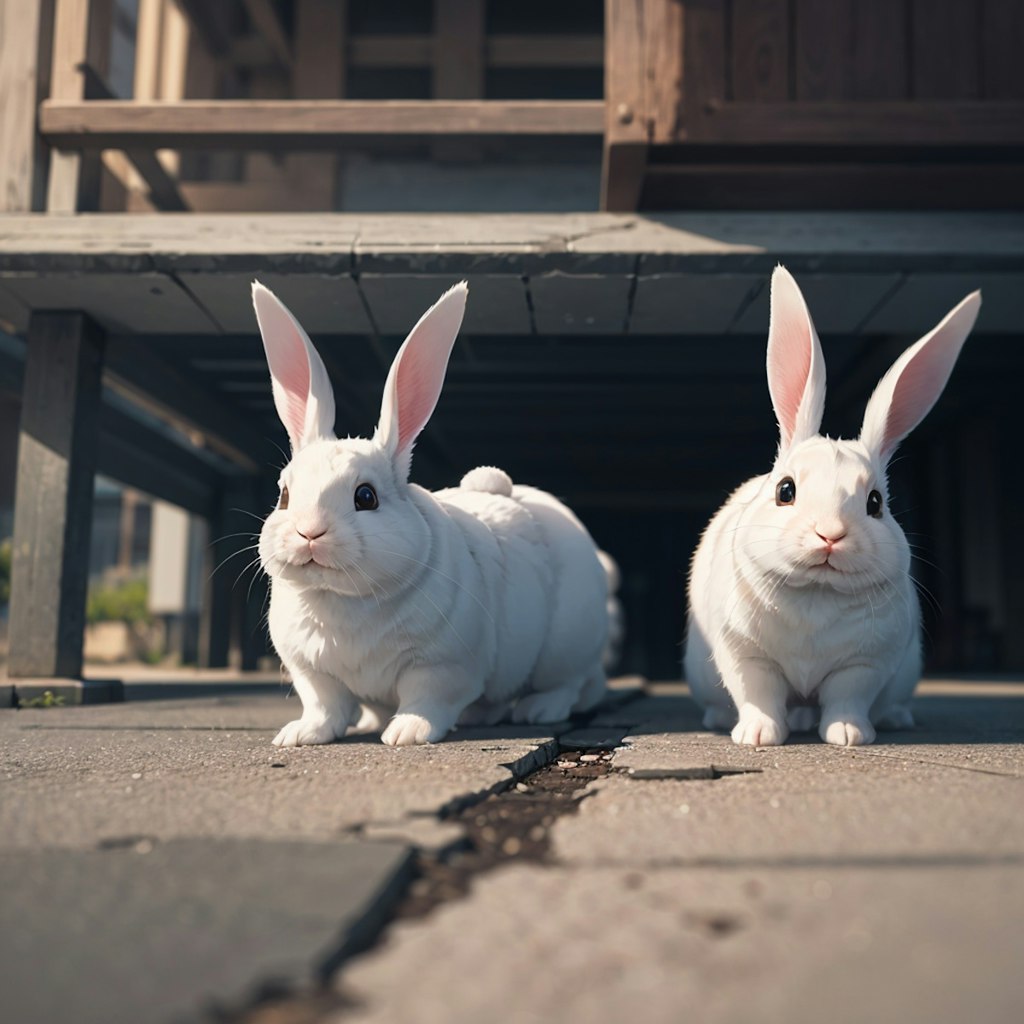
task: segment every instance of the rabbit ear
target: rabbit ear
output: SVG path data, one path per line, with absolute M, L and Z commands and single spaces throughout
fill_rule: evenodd
M 960 351 L 976 320 L 981 306 L 981 292 L 976 291 L 965 298 L 930 332 L 903 353 L 878 384 L 867 405 L 860 437 L 865 446 L 885 464 L 900 443 L 928 413 L 944 389 Z
M 780 430 L 780 451 L 817 434 L 823 414 L 825 391 L 825 369 L 823 355 L 811 317 L 799 288 L 790 273 L 781 265 L 774 270 L 771 283 L 771 308 L 767 358 L 767 374 L 770 392 Z
M 327 372 L 322 361 L 305 332 L 287 308 L 269 289 L 254 280 L 252 288 L 253 301 L 271 374 L 273 395 L 278 414 L 288 433 L 293 452 L 316 440 L 334 437 L 335 401 Z
M 409 334 L 395 358 L 386 381 L 376 437 L 395 461 L 399 479 L 408 478 L 413 444 L 430 417 L 438 401 L 451 351 L 463 319 L 468 290 L 466 283 L 462 282 L 450 289 L 424 314 Z

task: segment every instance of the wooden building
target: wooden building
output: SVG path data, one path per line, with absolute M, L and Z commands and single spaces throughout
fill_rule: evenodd
M 413 478 L 433 486 L 485 461 L 567 497 L 622 565 L 629 626 L 625 667 L 658 676 L 677 675 L 687 560 L 701 525 L 735 482 L 768 466 L 775 438 L 763 369 L 768 273 L 781 260 L 798 276 L 823 337 L 832 388 L 826 428 L 850 434 L 875 381 L 897 352 L 973 288 L 984 290 L 983 315 L 940 405 L 908 444 L 893 473 L 929 603 L 929 663 L 948 672 L 1024 670 L 1024 556 L 1012 543 L 1022 503 L 1015 411 L 1024 356 L 1024 72 L 1024 0 L 612 0 L 561 5 L 493 0 L 0 0 L 0 388 L 21 407 L 10 674 L 27 678 L 80 676 L 84 567 L 92 478 L 97 470 L 211 520 L 217 562 L 239 546 L 247 512 L 268 508 L 284 435 L 275 421 L 247 289 L 254 275 L 279 292 L 322 347 L 338 389 L 340 432 L 371 430 L 387 363 L 418 314 L 455 279 L 470 281 L 470 307 L 438 412 L 418 447 Z M 247 666 L 260 651 L 259 601 L 214 575 L 208 602 L 203 660 L 224 665 L 232 648 Z

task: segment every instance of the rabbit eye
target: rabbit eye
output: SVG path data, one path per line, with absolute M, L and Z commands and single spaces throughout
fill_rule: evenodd
M 866 510 L 868 515 L 877 518 L 881 518 L 883 505 L 882 496 L 878 490 L 872 490 L 869 494 L 867 499 Z
M 281 489 L 278 506 L 278 510 L 284 510 L 288 508 L 289 500 L 289 494 L 287 486 L 283 485 Z
M 795 502 L 796 492 L 795 481 L 790 477 L 786 477 L 777 485 L 776 492 L 776 503 L 778 506 L 791 505 Z
M 354 506 L 357 511 L 378 509 L 379 504 L 377 494 L 374 488 L 370 485 L 366 483 L 362 483 L 355 488 L 354 497 Z

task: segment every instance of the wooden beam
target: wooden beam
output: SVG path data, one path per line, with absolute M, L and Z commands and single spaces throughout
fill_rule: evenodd
M 746 103 L 711 100 L 684 127 L 677 141 L 756 144 L 761 145 L 800 143 L 815 145 L 883 144 L 896 146 L 925 144 L 946 147 L 969 145 L 1024 145 L 1024 101 L 925 101 Z
M 484 5 L 482 0 L 434 0 L 434 44 L 432 78 L 433 98 L 440 100 L 480 100 L 484 95 Z M 480 147 L 464 139 L 451 140 L 441 139 L 434 142 L 432 149 L 434 159 L 442 162 L 478 160 L 480 156 Z
M 244 0 L 245 9 L 253 26 L 262 38 L 266 41 L 278 63 L 285 69 L 291 68 L 293 59 L 290 42 L 276 10 L 271 0 Z
M 160 417 L 203 434 L 213 448 L 249 473 L 262 469 L 262 452 L 258 437 L 254 437 L 251 425 L 225 407 L 223 398 L 208 391 L 195 381 L 149 351 L 137 339 L 112 339 L 108 351 L 106 379 L 109 384 Z
M 227 23 L 230 9 L 230 5 L 222 3 L 212 3 L 207 0 L 176 0 L 177 5 L 187 17 L 191 26 L 209 54 L 214 57 L 223 57 L 230 48 L 231 36 Z
M 126 485 L 183 508 L 196 515 L 209 519 L 216 514 L 216 501 L 221 476 L 211 464 L 158 431 L 124 412 L 104 403 L 99 414 L 100 440 L 97 459 L 97 471 Z
M 50 95 L 54 100 L 81 103 L 85 96 L 85 83 L 79 68 L 85 63 L 104 76 L 108 71 L 111 36 L 112 0 L 57 0 L 54 25 Z M 79 152 L 55 152 L 51 156 L 46 207 L 49 212 L 64 213 L 94 210 L 98 208 L 101 174 L 101 162 L 98 152 L 84 156 Z
M 356 136 L 406 137 L 556 135 L 602 135 L 605 104 L 601 101 L 391 101 L 185 101 L 178 103 L 140 103 L 125 101 L 62 102 L 54 100 L 42 104 L 39 129 L 51 144 L 71 149 L 125 148 L 134 146 L 278 149 L 299 147 L 342 149 Z
M 28 212 L 42 209 L 47 155 L 36 134 L 37 107 L 48 87 L 51 40 L 53 25 L 53 0 L 0 0 L 0 212 Z
M 345 94 L 346 72 L 344 45 L 347 17 L 347 3 L 340 0 L 298 0 L 295 9 L 295 59 L 292 69 L 292 95 L 297 99 L 339 100 Z M 287 167 L 290 183 L 285 202 L 304 202 L 307 209 L 334 210 L 338 180 L 338 161 L 334 157 L 305 154 L 296 154 L 289 157 Z
M 125 156 L 148 187 L 150 201 L 157 209 L 165 211 L 186 212 L 190 209 L 179 189 L 177 181 L 168 171 L 153 150 L 136 147 L 124 150 Z M 84 77 L 86 99 L 115 99 L 114 93 L 103 77 L 88 65 L 82 64 L 79 69 Z
M 12 572 L 9 673 L 13 677 L 59 677 L 72 679 L 81 677 L 83 639 L 104 344 L 103 331 L 82 313 L 35 313 L 30 322 L 20 424 Z

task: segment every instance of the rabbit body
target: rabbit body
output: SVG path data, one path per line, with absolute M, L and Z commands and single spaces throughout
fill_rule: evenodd
M 862 695 L 857 704 L 868 703 L 867 714 L 828 723 L 835 743 L 871 742 L 875 725 L 896 728 L 913 724 L 908 704 L 921 673 L 919 608 L 916 591 L 906 570 L 893 573 L 893 584 L 872 584 L 867 593 L 838 591 L 830 585 L 785 586 L 775 579 L 765 585 L 742 540 L 751 505 L 773 489 L 771 475 L 751 479 L 737 489 L 707 527 L 693 560 L 690 584 L 691 608 L 686 641 L 685 675 L 694 696 L 705 708 L 706 728 L 732 728 L 747 691 L 755 691 L 760 681 L 754 672 L 768 673 L 768 688 L 778 677 L 786 682 L 775 701 L 775 714 L 749 714 L 736 735 L 739 742 L 761 745 L 783 742 L 787 731 L 810 731 L 817 723 L 823 696 L 828 700 L 838 685 Z M 891 543 L 905 549 L 895 553 L 892 562 L 909 566 L 909 550 L 901 532 Z
M 607 579 L 592 538 L 571 511 L 548 493 L 514 484 L 502 470 L 483 466 L 467 474 L 459 486 L 432 493 L 407 481 L 412 442 L 433 410 L 465 302 L 465 287 L 448 292 L 421 320 L 397 356 L 386 386 L 380 426 L 372 440 L 333 437 L 333 401 L 319 357 L 292 317 L 265 288 L 254 291 L 280 414 L 292 438 L 293 456 L 281 476 L 282 501 L 266 519 L 260 537 L 260 560 L 271 578 L 270 634 L 303 704 L 303 715 L 283 728 L 274 741 L 278 746 L 331 742 L 353 725 L 383 728 L 383 741 L 398 746 L 442 739 L 458 723 L 489 724 L 509 715 L 521 722 L 558 721 L 599 701 L 606 685 L 601 660 L 607 629 Z M 297 360 L 301 372 L 289 377 Z
M 914 725 L 909 704 L 921 672 L 920 608 L 910 572 L 910 548 L 889 507 L 887 465 L 897 445 L 929 411 L 944 387 L 980 307 L 978 292 L 965 299 L 932 331 L 900 356 L 872 394 L 858 440 L 834 440 L 818 435 L 825 399 L 824 361 L 812 321 L 794 279 L 780 266 L 773 275 L 767 375 L 780 431 L 779 450 L 771 473 L 748 480 L 731 495 L 703 533 L 692 562 L 684 672 L 694 697 L 705 709 L 705 728 L 731 728 L 734 742 L 755 745 L 783 744 L 790 732 L 817 729 L 825 741 L 846 746 L 873 742 L 877 728 L 904 728 Z

